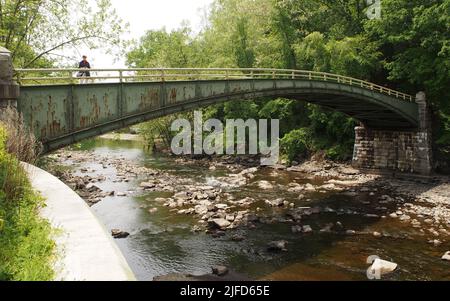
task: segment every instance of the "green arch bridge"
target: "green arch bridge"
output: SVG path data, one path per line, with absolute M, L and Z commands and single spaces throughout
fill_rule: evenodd
M 426 104 L 424 96 L 415 97 L 355 78 L 320 72 L 278 69 L 140 69 L 91 69 L 91 78 L 76 78 L 79 69 L 15 69 L 15 80 L 20 84 L 20 94 L 16 106 L 26 122 L 44 146 L 46 153 L 91 137 L 163 116 L 229 101 L 279 97 L 306 101 L 342 112 L 360 121 L 363 126 L 356 129 L 355 164 L 360 167 L 397 169 L 415 172 L 423 172 L 430 169 L 430 151 L 424 149 L 429 140 L 424 122 Z

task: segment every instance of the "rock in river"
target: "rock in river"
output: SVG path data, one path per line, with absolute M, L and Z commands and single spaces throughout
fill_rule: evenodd
M 299 225 L 294 225 L 296 226 L 292 226 L 291 231 L 292 229 L 292 233 L 296 234 L 298 233 L 302 233 L 303 231 L 303 227 Z
M 117 239 L 127 238 L 130 234 L 128 232 L 122 231 L 118 229 L 115 229 L 111 230 L 111 233 L 114 238 Z
M 148 209 L 150 210 L 148 212 L 151 214 L 153 214 L 157 212 L 158 210 L 159 209 L 155 207 L 155 208 Z
M 284 204 L 285 200 L 281 198 L 275 200 L 271 200 L 273 201 L 267 200 L 265 202 L 266 204 L 272 207 L 280 207 L 284 206 Z
M 266 181 L 261 181 L 259 182 L 258 183 L 258 187 L 264 190 L 270 190 L 274 188 L 274 187 L 270 182 Z
M 442 258 L 442 260 L 450 261 L 450 251 L 445 254 L 444 255 Z
M 312 227 L 308 225 L 304 225 L 306 226 L 303 226 L 303 233 L 312 233 L 313 231 Z
M 379 276 L 380 277 L 387 274 L 394 272 L 397 268 L 399 266 L 395 263 L 387 261 L 380 259 L 376 259 L 373 264 L 369 269 L 371 275 Z
M 287 246 L 288 242 L 284 240 L 280 240 L 282 241 L 273 241 L 268 244 L 268 250 L 271 251 L 287 251 Z
M 153 183 L 147 182 L 142 182 L 140 185 L 140 187 L 144 189 L 144 190 L 147 189 L 151 189 L 156 187 L 157 186 Z
M 221 277 L 227 275 L 229 271 L 227 267 L 223 266 L 216 266 L 212 268 L 212 270 L 213 274 Z
M 219 218 L 217 219 L 213 219 L 212 221 L 212 225 L 221 229 L 224 229 L 230 226 L 231 224 L 230 222 L 223 218 Z
M 207 213 L 209 212 L 207 211 L 209 211 L 207 206 L 203 205 L 197 205 L 195 208 L 195 213 L 199 215 L 203 215 Z

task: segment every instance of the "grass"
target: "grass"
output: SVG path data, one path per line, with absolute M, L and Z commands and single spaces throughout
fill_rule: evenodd
M 54 276 L 52 265 L 54 257 L 55 244 L 51 237 L 53 230 L 48 222 L 39 217 L 38 211 L 44 204 L 43 199 L 33 190 L 26 173 L 15 156 L 6 151 L 6 131 L 0 124 L 0 281 L 45 281 L 52 280 Z

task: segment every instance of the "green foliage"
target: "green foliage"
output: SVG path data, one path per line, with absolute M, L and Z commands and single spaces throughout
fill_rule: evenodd
M 127 55 L 127 64 L 134 67 L 144 67 L 148 68 L 155 67 L 175 67 L 180 68 L 189 67 L 195 53 L 190 36 L 190 30 L 187 28 L 181 28 L 181 29 L 168 33 L 165 29 L 148 31 L 140 40 L 139 44 L 134 47 Z
M 313 149 L 312 144 L 311 131 L 307 128 L 300 129 L 294 130 L 287 134 L 281 139 L 280 144 L 281 150 L 285 158 L 289 163 L 293 161 L 301 155 L 305 156 L 309 154 Z
M 0 0 L 0 35 L 3 39 L 0 44 L 11 51 L 16 67 L 52 67 L 54 61 L 63 62 L 62 57 L 54 52 L 62 49 L 66 50 L 70 47 L 75 47 L 86 44 L 91 49 L 102 47 L 111 51 L 122 43 L 120 36 L 127 28 L 127 24 L 124 24 L 112 7 L 110 0 L 97 0 L 93 1 L 85 0 Z
M 143 137 L 146 142 L 149 149 L 156 148 L 157 142 L 161 143 L 164 148 L 169 148 L 171 145 L 172 139 L 177 134 L 171 131 L 171 125 L 175 120 L 180 118 L 193 119 L 191 113 L 186 113 L 182 114 L 177 114 L 169 116 L 156 119 L 139 125 L 139 132 Z
M 450 156 L 448 151 L 450 144 L 448 138 L 450 125 L 448 116 L 450 116 L 450 91 L 448 87 L 450 80 L 450 0 L 434 0 L 430 1 L 412 0 L 383 0 L 383 17 L 379 20 L 372 20 L 366 23 L 364 35 L 378 43 L 383 54 L 383 58 L 380 62 L 389 76 L 390 85 L 396 88 L 401 89 L 413 94 L 424 90 L 433 107 L 435 128 L 436 156 L 442 163 L 450 162 Z
M 41 281 L 52 280 L 54 275 L 52 268 L 53 253 L 56 246 L 50 237 L 52 231 L 48 222 L 43 220 L 39 217 L 38 210 L 43 204 L 42 198 L 33 191 L 26 174 L 18 160 L 5 151 L 6 131 L 0 126 L 0 247 L 0 281 L 8 280 L 23 281 Z

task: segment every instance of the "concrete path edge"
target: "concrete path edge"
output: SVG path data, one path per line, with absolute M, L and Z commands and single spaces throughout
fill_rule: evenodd
M 32 185 L 45 199 L 46 206 L 40 212 L 41 216 L 49 221 L 53 228 L 57 229 L 55 237 L 58 253 L 55 265 L 56 281 L 136 281 L 135 277 L 123 255 L 111 236 L 103 225 L 96 217 L 84 200 L 70 188 L 54 176 L 41 169 L 26 163 L 22 163 L 29 176 Z

